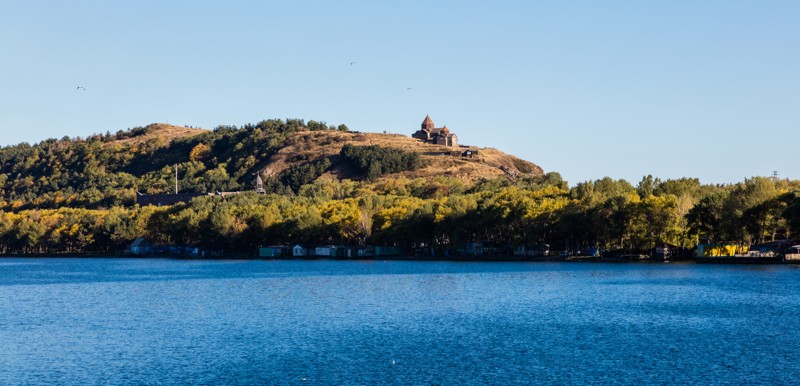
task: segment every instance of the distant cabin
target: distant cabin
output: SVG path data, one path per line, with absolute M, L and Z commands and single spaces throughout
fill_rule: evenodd
M 351 258 L 356 258 L 375 257 L 375 247 L 369 246 L 349 246 L 347 247 L 343 247 L 344 251 L 344 257 Z
M 674 248 L 673 246 L 665 245 L 661 246 L 657 246 L 654 250 L 654 257 L 659 258 L 668 259 L 673 252 Z
M 331 245 L 323 246 L 315 248 L 315 255 L 322 257 L 345 257 L 347 252 L 346 247 L 342 247 Z
M 315 250 L 315 255 L 318 256 L 331 257 L 336 256 L 336 247 L 332 245 L 327 245 L 329 246 L 324 246 L 316 247 Z
M 297 257 L 302 257 L 307 256 L 308 252 L 308 250 L 300 245 L 295 245 L 292 250 L 292 256 Z
M 134 255 L 147 255 L 153 253 L 153 246 L 144 238 L 137 238 L 130 246 L 130 253 Z
M 275 246 L 261 247 L 259 250 L 259 257 L 275 258 L 286 257 L 292 256 L 292 250 L 289 246 L 277 245 Z
M 800 261 L 800 245 L 794 245 L 789 248 L 785 254 L 784 260 L 789 261 L 795 262 Z

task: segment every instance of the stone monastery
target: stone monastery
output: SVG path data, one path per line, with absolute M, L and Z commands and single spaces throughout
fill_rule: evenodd
M 413 134 L 412 137 L 420 139 L 425 142 L 452 147 L 458 147 L 458 139 L 456 135 L 450 132 L 446 125 L 440 128 L 435 128 L 434 123 L 430 117 L 427 115 L 421 125 L 421 129 Z

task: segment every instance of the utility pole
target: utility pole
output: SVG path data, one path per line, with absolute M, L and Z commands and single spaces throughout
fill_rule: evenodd
M 175 193 L 177 196 L 178 192 L 178 166 L 179 165 L 175 164 Z

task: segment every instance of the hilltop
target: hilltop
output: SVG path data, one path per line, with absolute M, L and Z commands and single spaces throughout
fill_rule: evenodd
M 172 125 L 165 123 L 153 123 L 140 129 L 138 134 L 135 129 L 133 135 L 130 137 L 118 139 L 108 142 L 108 144 L 121 144 L 138 145 L 151 140 L 155 140 L 164 141 L 164 143 L 168 143 L 176 139 L 183 138 L 188 138 L 206 133 L 208 130 L 183 126 Z
M 278 174 L 294 166 L 327 157 L 333 158 L 333 167 L 321 176 L 342 179 L 360 179 L 364 177 L 345 165 L 336 162 L 338 154 L 344 144 L 359 146 L 378 146 L 384 148 L 397 149 L 418 154 L 424 161 L 425 166 L 417 170 L 389 174 L 381 178 L 394 178 L 401 176 L 412 179 L 417 178 L 450 177 L 460 180 L 468 186 L 480 180 L 492 179 L 503 176 L 540 176 L 544 173 L 539 166 L 511 155 L 506 154 L 496 149 L 471 147 L 452 148 L 439 145 L 424 143 L 419 140 L 402 135 L 391 134 L 319 131 L 317 132 L 299 132 L 290 135 L 284 145 L 278 148 L 264 163 L 261 169 L 269 172 Z M 469 149 L 476 155 L 468 157 L 461 155 Z
M 544 173 L 539 166 L 493 148 L 481 148 L 473 146 L 464 146 L 456 148 L 427 143 L 405 135 L 325 130 L 307 130 L 289 134 L 284 143 L 278 145 L 268 158 L 259 160 L 258 166 L 254 172 L 262 172 L 268 174 L 279 174 L 290 168 L 327 157 L 332 158 L 334 167 L 320 176 L 341 179 L 360 179 L 364 177 L 353 170 L 337 162 L 337 156 L 344 144 L 359 146 L 376 146 L 417 153 L 425 162 L 425 167 L 419 170 L 395 173 L 382 178 L 393 178 L 400 175 L 407 178 L 428 178 L 440 176 L 454 177 L 469 185 L 478 181 L 505 176 L 540 176 Z M 153 141 L 159 141 L 163 147 L 177 140 L 185 141 L 197 136 L 208 133 L 208 130 L 158 123 L 154 123 L 143 127 L 143 134 L 108 142 L 105 146 L 124 145 L 138 146 Z M 467 150 L 471 150 L 474 155 L 462 156 Z

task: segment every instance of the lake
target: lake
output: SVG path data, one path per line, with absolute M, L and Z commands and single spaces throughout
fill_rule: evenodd
M 0 384 L 540 384 L 800 384 L 800 267 L 675 264 L 534 263 L 481 263 L 382 261 L 212 261 L 110 258 L 106 259 L 0 259 Z

